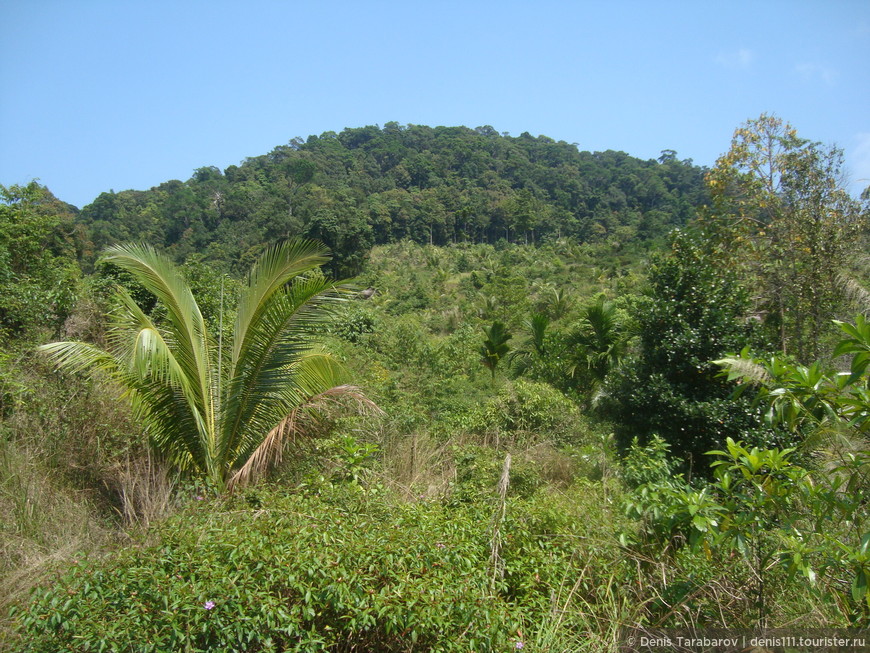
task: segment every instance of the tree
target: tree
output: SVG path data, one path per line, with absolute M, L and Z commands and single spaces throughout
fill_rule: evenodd
M 503 323 L 496 320 L 486 332 L 485 330 L 486 337 L 480 350 L 482 364 L 491 371 L 493 381 L 494 381 L 496 369 L 500 360 L 506 356 L 510 348 L 507 342 L 513 337 L 506 329 Z
M 74 306 L 80 270 L 76 261 L 76 249 L 82 246 L 82 240 L 77 232 L 71 208 L 55 198 L 48 189 L 34 181 L 25 186 L 14 185 L 7 187 L 0 185 L 0 334 L 21 336 L 46 327 L 56 331 L 62 325 Z
M 759 432 L 760 417 L 746 399 L 736 403 L 730 397 L 732 388 L 722 379 L 717 377 L 718 369 L 711 361 L 754 341 L 753 321 L 746 319 L 749 310 L 748 293 L 733 273 L 733 258 L 701 233 L 674 232 L 670 252 L 658 258 L 651 267 L 649 296 L 634 307 L 640 350 L 624 361 L 609 383 L 608 391 L 602 399 L 603 407 L 618 424 L 616 435 L 621 448 L 627 448 L 636 436 L 644 445 L 653 434 L 658 434 L 670 445 L 673 452 L 691 464 L 706 463 L 705 452 L 722 445 L 726 438 L 765 440 L 771 434 Z
M 713 200 L 712 212 L 707 216 L 711 233 L 717 235 L 720 243 L 740 256 L 744 270 L 750 277 L 749 284 L 757 289 L 754 300 L 756 311 L 776 333 L 781 352 L 793 354 L 803 361 L 818 359 L 825 347 L 824 339 L 830 334 L 830 320 L 840 316 L 842 293 L 837 283 L 838 274 L 858 250 L 857 235 L 866 225 L 867 216 L 841 185 L 842 150 L 800 138 L 792 126 L 773 116 L 763 114 L 757 119 L 748 121 L 735 131 L 730 150 L 719 159 L 707 179 Z
M 125 289 L 117 289 L 117 307 L 110 317 L 106 350 L 81 342 L 55 342 L 41 347 L 60 368 L 73 372 L 107 373 L 125 389 L 155 448 L 181 469 L 203 478 L 218 491 L 245 482 L 279 458 L 285 441 L 298 433 L 306 411 L 322 400 L 347 395 L 363 400 L 357 389 L 345 384 L 345 372 L 331 356 L 315 344 L 316 328 L 324 322 L 330 305 L 339 298 L 341 289 L 315 272 L 328 260 L 327 249 L 310 241 L 292 241 L 267 248 L 250 271 L 238 303 L 231 343 L 213 339 L 193 294 L 180 273 L 166 258 L 147 245 L 114 246 L 106 250 L 101 260 L 124 269 L 154 295 L 165 310 L 165 319 L 158 324 L 143 312 Z
M 625 337 L 618 324 L 614 304 L 601 295 L 584 309 L 580 326 L 570 337 L 570 341 L 577 349 L 576 353 L 579 366 L 587 370 L 596 384 L 602 383 L 610 369 L 618 363 L 624 350 Z
M 540 363 L 547 356 L 547 331 L 550 320 L 545 314 L 535 313 L 523 323 L 529 337 L 522 347 L 514 350 L 508 355 L 513 373 L 519 377 L 529 371 L 536 363 Z

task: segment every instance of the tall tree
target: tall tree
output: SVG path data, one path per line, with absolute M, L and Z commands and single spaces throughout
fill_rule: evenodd
M 801 138 L 791 125 L 774 116 L 763 114 L 757 119 L 748 121 L 735 131 L 729 151 L 721 157 L 707 179 L 713 200 L 712 209 L 707 217 L 711 235 L 716 235 L 722 245 L 738 253 L 756 291 L 753 298 L 757 311 L 776 332 L 780 349 L 805 361 L 821 357 L 825 336 L 832 334 L 830 319 L 840 316 L 842 294 L 837 285 L 838 274 L 857 251 L 857 234 L 866 227 L 867 216 L 842 186 L 843 151 Z
M 702 233 L 677 231 L 673 234 L 670 251 L 653 262 L 650 272 L 649 297 L 635 306 L 639 348 L 635 355 L 626 359 L 611 378 L 602 406 L 618 425 L 616 434 L 619 446 L 627 448 L 635 436 L 645 442 L 656 433 L 671 445 L 671 451 L 696 468 L 706 469 L 706 452 L 721 445 L 727 437 L 763 442 L 771 434 L 758 431 L 761 423 L 758 411 L 751 408 L 748 401 L 736 402 L 730 398 L 732 389 L 725 380 L 717 377 L 718 369 L 712 361 L 753 341 L 753 320 L 746 320 L 749 307 L 748 293 L 734 273 L 733 258 Z

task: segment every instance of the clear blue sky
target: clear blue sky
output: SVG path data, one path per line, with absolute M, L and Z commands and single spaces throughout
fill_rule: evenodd
M 843 147 L 855 190 L 870 183 L 870 0 L 827 0 L 815 2 L 579 1 L 382 2 L 370 1 L 279 2 L 71 0 L 0 0 L 0 184 L 24 183 L 37 177 L 61 199 L 82 207 L 104 190 L 145 189 L 170 179 L 188 179 L 196 167 L 214 165 L 222 168 L 268 151 L 294 137 L 394 121 L 404 124 L 492 126 L 501 132 L 543 134 L 594 151 L 614 148 L 642 158 L 656 158 L 664 148 L 708 166 L 728 148 L 733 130 L 745 120 L 770 111 L 791 122 L 802 136 Z

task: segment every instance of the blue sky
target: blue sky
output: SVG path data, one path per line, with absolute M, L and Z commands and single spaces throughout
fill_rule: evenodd
M 543 134 L 592 151 L 614 149 L 653 159 L 665 148 L 707 166 L 728 149 L 733 130 L 745 120 L 769 111 L 792 123 L 801 136 L 844 148 L 853 192 L 870 184 L 870 3 L 866 0 L 715 2 L 690 1 L 498 2 L 330 2 L 196 1 L 176 2 L 0 0 L 0 180 L 5 186 L 38 178 L 63 200 L 81 207 L 105 190 L 146 189 L 170 179 L 188 179 L 196 167 L 215 165 L 222 168 L 268 151 L 294 137 L 394 121 L 402 124 L 492 126 L 501 132 Z

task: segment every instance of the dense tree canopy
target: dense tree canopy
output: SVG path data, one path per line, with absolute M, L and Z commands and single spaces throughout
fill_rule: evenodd
M 57 329 L 68 315 L 75 300 L 75 284 L 80 275 L 76 258 L 83 241 L 74 223 L 74 208 L 58 200 L 45 188 L 34 181 L 26 186 L 0 186 L 0 335 L 27 335 L 29 331 L 39 328 Z
M 658 161 L 643 161 L 620 152 L 581 152 L 576 145 L 524 133 L 518 137 L 502 136 L 492 128 L 402 126 L 394 122 L 297 139 L 223 171 L 213 167 L 198 168 L 187 182 L 171 180 L 147 191 L 107 192 L 82 210 L 81 218 L 88 226 L 96 248 L 119 241 L 142 240 L 166 247 L 179 259 L 194 251 L 205 252 L 213 259 L 238 261 L 242 271 L 263 243 L 291 235 L 321 239 L 335 252 L 334 271 L 341 276 L 357 273 L 370 246 L 404 239 L 439 245 L 457 242 L 494 242 L 502 238 L 510 242 L 533 243 L 549 237 L 571 236 L 581 240 L 613 240 L 619 242 L 660 238 L 673 226 L 684 224 L 707 198 L 703 182 L 704 170 L 666 150 Z

